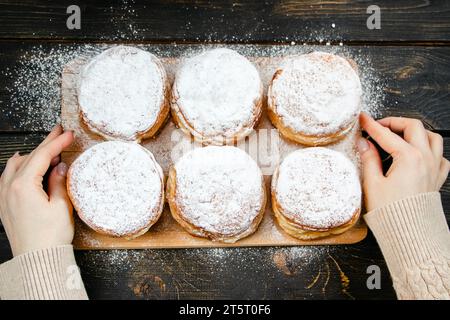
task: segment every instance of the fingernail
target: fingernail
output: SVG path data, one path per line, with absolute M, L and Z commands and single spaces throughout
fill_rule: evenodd
M 58 156 L 54 157 L 51 161 L 51 164 L 52 166 L 56 166 L 60 161 L 60 156 Z
M 370 147 L 368 143 L 367 139 L 360 137 L 359 139 L 358 137 L 357 146 L 358 150 L 361 154 L 367 151 Z
M 57 171 L 60 176 L 66 176 L 68 168 L 68 167 L 64 162 L 60 162 L 57 166 Z
M 20 154 L 18 150 L 17 152 L 14 153 L 13 157 L 17 157 L 21 155 Z

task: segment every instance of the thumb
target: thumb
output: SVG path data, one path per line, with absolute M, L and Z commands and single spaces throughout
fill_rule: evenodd
M 371 142 L 364 138 L 360 137 L 357 142 L 358 151 L 359 151 L 362 163 L 363 177 L 363 182 L 365 188 L 370 185 L 376 180 L 382 177 L 384 178 L 382 168 L 381 159 L 377 149 Z
M 66 183 L 66 176 L 68 168 L 64 162 L 60 162 L 56 167 L 54 167 L 50 174 L 48 184 L 48 189 L 50 201 L 56 203 L 60 203 L 67 207 L 67 209 L 71 210 L 71 204 L 67 194 Z

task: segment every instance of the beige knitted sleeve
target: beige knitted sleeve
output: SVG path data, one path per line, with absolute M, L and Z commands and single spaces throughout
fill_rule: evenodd
M 431 192 L 418 195 L 398 201 L 384 207 L 371 211 L 364 216 L 365 220 L 375 236 L 381 249 L 388 266 L 398 298 L 403 299 L 450 299 L 450 233 L 443 210 L 439 192 Z
M 64 245 L 35 251 L 20 255 L 0 265 L 0 299 L 4 300 L 11 299 L 67 299 L 71 300 L 84 299 L 88 299 L 80 273 L 75 261 L 73 247 L 70 245 Z

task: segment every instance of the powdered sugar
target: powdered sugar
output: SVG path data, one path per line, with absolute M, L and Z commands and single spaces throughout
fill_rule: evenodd
M 284 210 L 285 215 L 299 224 L 316 228 L 326 228 L 339 226 L 351 220 L 356 210 L 361 206 L 361 188 L 357 170 L 350 160 L 341 153 L 330 149 L 320 147 L 318 148 L 309 148 L 296 151 L 287 156 L 279 167 L 278 176 L 273 179 L 272 188 L 276 195 L 276 199 Z
M 93 59 L 83 70 L 80 77 L 78 100 L 83 115 L 95 129 L 111 137 L 132 140 L 136 138 L 137 133 L 146 131 L 154 125 L 158 117 L 164 96 L 164 88 L 166 80 L 166 74 L 156 57 L 148 52 L 133 47 L 117 46 L 105 51 Z
M 74 46 L 58 44 L 55 44 L 50 47 L 43 45 L 38 45 L 22 51 L 16 64 L 11 69 L 1 70 L 1 74 L 5 77 L 6 83 L 10 83 L 5 88 L 10 95 L 9 100 L 5 100 L 1 107 L 4 114 L 8 114 L 11 124 L 16 124 L 19 129 L 29 131 L 50 131 L 53 126 L 60 121 L 59 117 L 60 113 L 61 99 L 60 95 L 61 73 L 64 66 L 73 59 L 80 56 L 90 56 L 102 48 L 102 45 L 78 45 Z
M 163 188 L 162 171 L 150 152 L 134 143 L 111 141 L 98 144 L 92 147 L 79 156 L 71 166 L 69 172 L 69 188 L 72 201 L 79 212 L 80 217 L 88 224 L 106 231 L 114 235 L 121 236 L 144 228 L 161 213 L 163 202 L 162 196 Z
M 177 104 L 184 116 L 196 131 L 206 136 L 212 136 L 221 135 L 230 138 L 254 121 L 255 103 L 262 97 L 262 85 L 257 69 L 244 57 L 232 50 L 224 48 L 220 48 L 205 52 L 185 61 L 177 73 L 173 91 L 177 97 Z
M 269 102 L 271 106 L 281 118 L 285 125 L 290 127 L 299 132 L 310 135 L 322 135 L 335 133 L 350 126 L 356 119 L 361 107 L 362 88 L 358 75 L 344 58 L 324 52 L 314 52 L 309 54 L 287 58 L 278 69 L 279 74 L 273 81 L 269 94 Z
M 261 171 L 254 160 L 247 154 L 238 148 L 226 146 L 222 147 L 210 146 L 203 148 L 198 148 L 184 155 L 175 165 L 176 175 L 176 200 L 183 212 L 183 216 L 193 224 L 209 232 L 225 234 L 230 236 L 241 233 L 248 229 L 261 210 L 263 193 L 263 184 Z
M 14 124 L 14 128 L 30 131 L 49 131 L 59 120 L 61 103 L 60 92 L 60 74 L 65 64 L 77 57 L 85 57 L 90 58 L 109 47 L 104 44 L 53 44 L 51 45 L 39 45 L 27 47 L 21 51 L 16 64 L 0 70 L 0 74 L 4 77 L 6 85 L 5 89 L 8 95 L 0 106 L 2 112 L 9 117 L 11 125 Z M 383 106 L 385 81 L 380 72 L 373 65 L 373 51 L 363 47 L 291 45 L 227 45 L 226 47 L 235 50 L 253 61 L 253 57 L 270 57 L 274 60 L 284 56 L 301 54 L 317 50 L 338 54 L 355 60 L 358 65 L 359 73 L 364 91 L 362 109 L 374 116 L 380 116 L 380 110 Z M 160 45 L 152 44 L 150 45 L 135 45 L 143 50 L 147 50 L 161 58 L 174 57 L 189 57 L 219 46 L 210 44 L 191 45 L 169 44 Z M 259 70 L 264 86 L 269 82 L 276 68 L 270 66 Z M 169 78 L 173 78 L 173 74 L 178 68 L 178 64 L 170 65 L 164 64 Z M 323 35 L 318 34 L 311 40 L 316 40 Z

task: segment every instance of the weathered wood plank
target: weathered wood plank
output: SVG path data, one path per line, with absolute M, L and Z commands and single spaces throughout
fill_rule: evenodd
M 450 2 L 443 0 L 432 1 L 416 0 L 380 0 L 375 2 L 354 0 L 322 1 L 311 0 L 301 1 L 284 0 L 280 1 L 261 1 L 257 0 L 235 1 L 224 0 L 210 1 L 194 1 L 166 0 L 150 1 L 140 0 L 120 1 L 92 0 L 88 1 L 54 0 L 42 2 L 34 0 L 14 1 L 0 1 L 0 38 L 13 38 L 80 39 L 87 40 L 110 39 L 129 39 L 155 41 L 171 41 L 270 42 L 315 41 L 324 38 L 337 41 L 450 41 Z M 66 7 L 75 3 L 81 7 L 81 30 L 69 30 L 66 26 Z M 381 30 L 369 30 L 365 24 L 368 18 L 367 7 L 374 4 L 381 8 Z
M 450 59 L 450 47 L 396 47 L 390 46 L 368 47 L 357 47 L 300 46 L 302 50 L 335 50 L 358 59 L 362 65 L 363 77 L 376 77 L 381 84 L 371 90 L 377 90 L 386 98 L 380 107 L 380 116 L 399 115 L 421 119 L 431 128 L 438 130 L 450 130 Z M 84 47 L 80 45 L 31 42 L 0 41 L 1 50 L 0 55 L 0 106 L 0 131 L 16 132 L 27 131 L 46 131 L 57 121 L 60 107 L 60 74 L 64 63 L 82 53 L 98 50 L 101 45 Z M 194 45 L 148 45 L 143 47 L 161 56 L 177 56 L 199 47 Z M 286 54 L 298 50 L 290 46 L 271 47 L 267 46 L 241 46 L 237 45 L 232 48 L 250 51 L 264 51 L 272 54 L 278 50 Z
M 0 134 L 0 171 L 2 172 L 7 161 L 17 150 L 21 154 L 25 154 L 29 153 L 38 146 L 41 141 L 45 138 L 46 134 L 44 133 L 33 133 L 29 134 L 25 133 L 21 134 L 17 133 L 15 134 Z
M 76 251 L 76 257 L 90 299 L 353 299 L 395 299 L 389 274 L 384 261 L 375 240 L 371 236 L 359 244 L 350 246 L 336 246 L 280 248 L 276 247 L 262 248 L 191 249 L 151 250 Z M 381 290 L 368 290 L 366 285 L 367 275 L 366 270 L 369 265 L 378 265 L 381 269 Z M 0 233 L 0 264 L 11 257 L 5 234 Z

